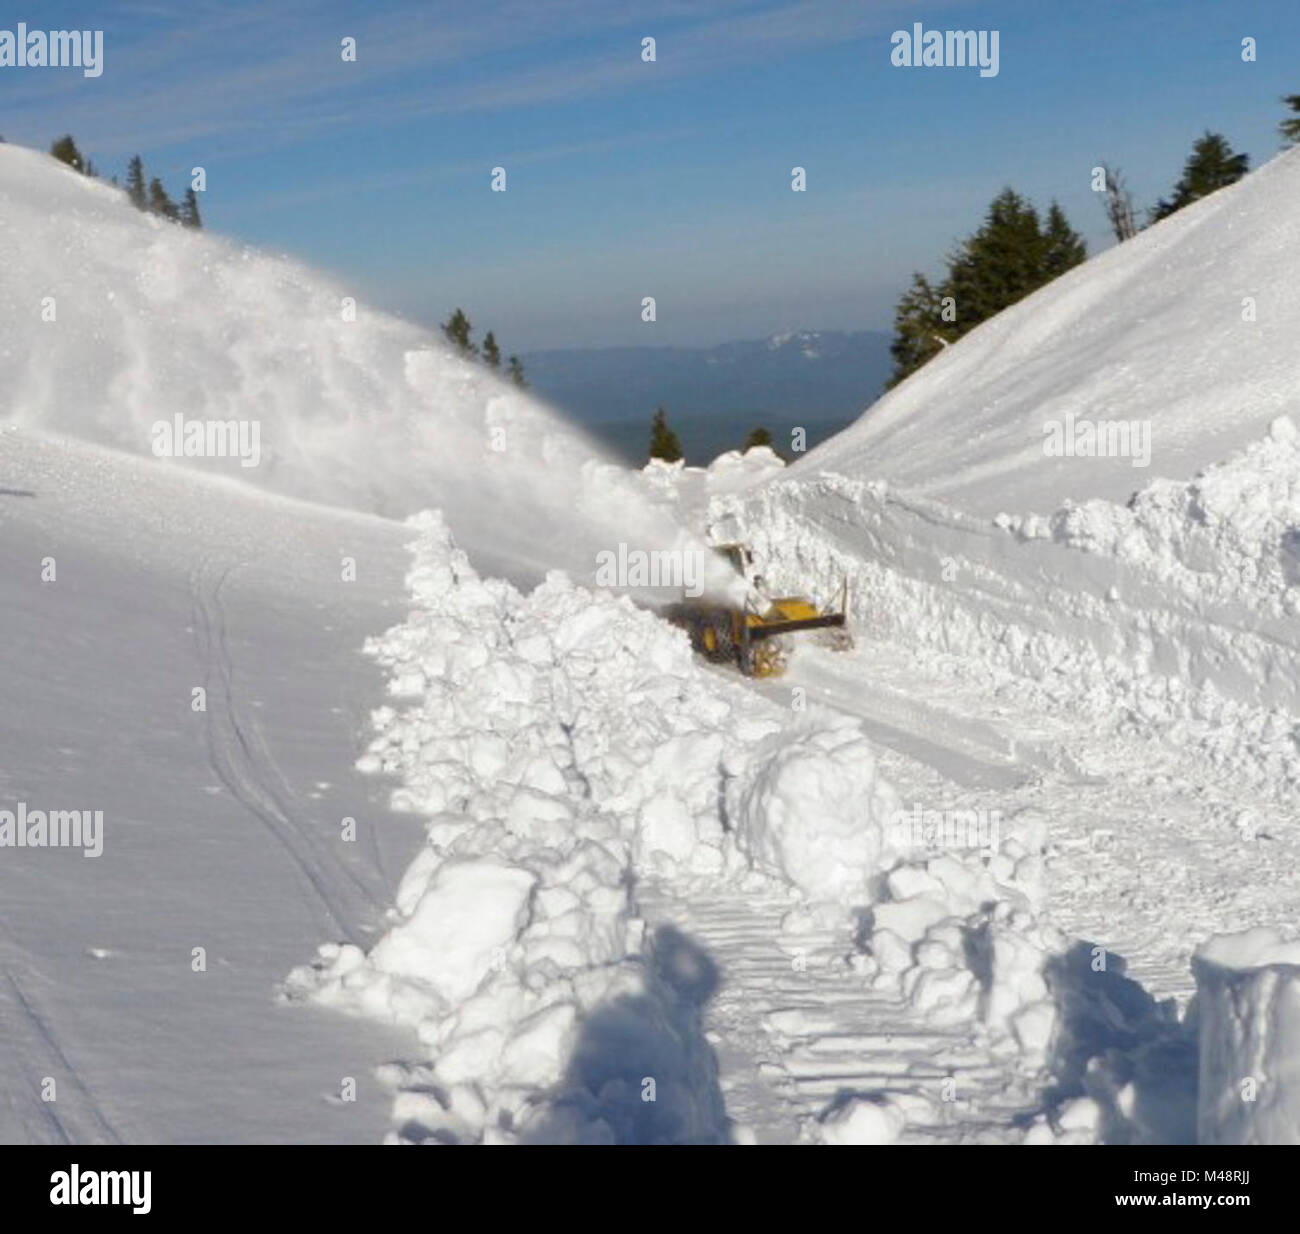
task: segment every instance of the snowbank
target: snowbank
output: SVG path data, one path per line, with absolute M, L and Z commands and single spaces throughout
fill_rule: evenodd
M 912 852 L 905 855 L 886 876 L 884 892 L 871 909 L 865 934 L 866 955 L 858 968 L 878 987 L 898 992 L 922 1018 L 945 1024 L 963 1022 L 982 1023 L 993 1039 L 1010 1041 L 1029 1064 L 1043 1064 L 1056 1027 L 1056 1007 L 1047 982 L 1047 963 L 1066 948 L 1067 938 L 1039 916 L 1043 846 L 1047 832 L 1042 820 L 1032 817 L 1012 822 L 1015 832 L 987 850 Z
M 1292 421 L 1281 417 L 1263 440 L 1187 482 L 1155 481 L 1124 507 L 1097 500 L 1047 516 L 1005 516 L 990 522 L 872 483 L 826 474 L 809 481 L 787 477 L 747 492 L 713 499 L 709 520 L 728 535 L 749 540 L 767 578 L 777 587 L 809 588 L 829 599 L 847 578 L 854 626 L 871 638 L 898 641 L 935 664 L 959 662 L 1000 690 L 1030 689 L 1042 703 L 1092 717 L 1099 724 L 1163 731 L 1202 746 L 1209 762 L 1284 795 L 1300 784 L 1300 586 L 1300 454 Z
M 1197 981 L 1197 1008 L 1200 1030 L 1200 1054 L 1197 1138 L 1201 1144 L 1300 1144 L 1300 942 L 1286 941 L 1273 929 L 1261 928 L 1212 938 L 1197 951 L 1192 964 Z
M 1295 618 L 1300 612 L 1300 435 L 1290 417 L 1279 417 L 1270 427 L 1268 434 L 1225 462 L 1210 467 L 1189 482 L 1159 480 L 1136 493 L 1124 507 L 1096 500 L 1057 511 L 1043 526 L 1040 520 L 1001 519 L 1002 524 L 1026 535 L 1047 534 L 1059 543 L 1131 564 L 1151 578 L 1201 604 L 1247 602 L 1260 616 Z
M 646 939 L 635 901 L 638 881 L 661 878 L 678 889 L 754 879 L 789 881 L 811 897 L 836 897 L 847 914 L 885 867 L 887 811 L 896 803 L 859 731 L 836 718 L 792 718 L 739 683 L 700 668 L 684 635 L 623 598 L 585 591 L 557 573 L 528 595 L 476 575 L 436 514 L 418 518 L 410 619 L 371 643 L 401 704 L 375 713 L 376 735 L 360 766 L 401 777 L 394 804 L 428 815 L 427 844 L 401 881 L 392 929 L 370 952 L 330 943 L 287 980 L 287 993 L 414 1028 L 430 1060 L 389 1076 L 402 1088 L 395 1110 L 403 1139 L 599 1139 L 632 1135 L 709 1138 L 718 1132 L 716 1093 L 681 1077 L 706 1075 L 712 1054 L 685 1029 L 694 1015 L 677 962 L 666 972 L 658 957 L 688 955 L 684 945 Z M 660 1074 L 612 1079 L 602 1046 L 629 1005 L 664 1027 L 643 1042 L 646 1057 L 667 1059 Z M 640 1109 L 643 1078 L 660 1087 L 658 1123 Z
M 760 446 L 744 451 L 729 451 L 717 457 L 707 468 L 689 467 L 682 460 L 672 463 L 652 458 L 637 475 L 649 499 L 673 514 L 684 525 L 698 528 L 703 526 L 710 501 L 716 497 L 739 493 L 780 475 L 787 465 L 770 447 Z

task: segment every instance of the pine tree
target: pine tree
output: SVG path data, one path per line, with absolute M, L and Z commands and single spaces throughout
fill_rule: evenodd
M 676 462 L 684 457 L 679 438 L 667 424 L 665 409 L 660 405 L 654 414 L 649 452 L 650 459 L 661 459 L 667 462 Z
M 132 157 L 128 165 L 126 185 L 126 190 L 128 198 L 138 209 L 143 210 L 147 209 L 148 205 L 142 159 L 137 155 Z
M 944 322 L 942 318 L 942 292 L 919 273 L 914 273 L 911 287 L 901 298 L 895 312 L 895 336 L 890 349 L 895 368 L 888 384 L 892 386 L 920 367 L 945 345 L 957 337 L 956 323 Z
M 945 346 L 1086 259 L 1086 244 L 1069 224 L 1063 211 L 1053 202 L 1044 226 L 1032 205 L 1008 187 L 994 199 L 986 213 L 984 224 L 947 259 L 948 275 L 934 286 L 922 274 L 914 274 L 911 288 L 903 295 L 895 312 L 895 337 L 890 349 L 896 366 L 889 385 L 897 384 Z
M 482 349 L 485 360 L 491 368 L 496 369 L 500 367 L 500 350 L 493 333 L 489 330 L 484 339 Z
M 1286 96 L 1283 100 L 1292 111 L 1296 114 L 1283 120 L 1279 127 L 1282 135 L 1287 145 L 1300 143 L 1300 94 Z
M 171 221 L 179 221 L 179 211 L 166 192 L 160 180 L 155 177 L 150 181 L 149 192 L 149 211 Z
M 68 134 L 58 139 L 52 144 L 50 152 L 53 157 L 71 167 L 75 170 L 84 174 L 86 170 L 84 160 L 78 149 L 72 136 Z
M 772 447 L 772 435 L 765 427 L 760 426 L 751 431 L 747 437 L 742 448 L 742 453 L 760 446 Z
M 524 367 L 518 355 L 510 355 L 508 362 L 508 375 L 515 385 L 521 388 L 528 388 L 529 383 L 525 380 Z
M 1008 187 L 989 206 L 984 225 L 968 239 L 950 264 L 946 293 L 954 298 L 965 328 L 987 320 L 1043 284 L 1044 245 L 1037 210 Z
M 1044 250 L 1042 272 L 1046 277 L 1044 281 L 1050 281 L 1086 260 L 1086 243 L 1070 226 L 1060 205 L 1053 200 L 1049 210 L 1043 234 Z
M 179 212 L 179 220 L 183 226 L 192 229 L 202 229 L 202 222 L 196 193 L 193 187 L 187 187 Z
M 1161 199 L 1151 212 L 1151 221 L 1156 222 L 1168 217 L 1191 203 L 1238 181 L 1247 173 L 1249 166 L 1249 155 L 1234 153 L 1224 136 L 1208 131 L 1194 143 L 1192 153 L 1186 161 L 1182 176 L 1176 185 L 1171 199 Z
M 457 308 L 447 322 L 441 327 L 445 336 L 455 345 L 462 355 L 471 356 L 477 354 L 477 349 L 471 341 L 472 326 L 470 321 L 461 309 Z

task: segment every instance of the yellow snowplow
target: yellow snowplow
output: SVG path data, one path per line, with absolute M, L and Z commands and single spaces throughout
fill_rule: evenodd
M 807 597 L 794 596 L 746 600 L 742 607 L 703 600 L 688 600 L 673 604 L 664 609 L 666 619 L 687 631 L 695 650 L 714 663 L 735 663 L 745 676 L 774 677 L 783 671 L 788 650 L 787 635 L 802 631 L 825 629 L 840 631 L 831 644 L 840 650 L 852 645 L 846 629 L 847 579 L 841 586 L 838 611 L 825 611 Z M 718 545 L 715 550 L 727 557 L 742 576 L 748 577 L 753 555 L 741 544 Z M 761 579 L 757 579 L 758 588 L 761 595 Z

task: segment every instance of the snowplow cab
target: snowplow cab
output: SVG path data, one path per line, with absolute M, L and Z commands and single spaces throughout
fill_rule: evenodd
M 753 556 L 751 551 L 747 546 L 740 543 L 727 543 L 713 546 L 715 552 L 727 559 L 737 574 L 744 578 L 749 579 L 753 563 Z

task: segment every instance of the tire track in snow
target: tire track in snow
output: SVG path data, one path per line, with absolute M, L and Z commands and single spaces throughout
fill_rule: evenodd
M 717 1054 L 729 1119 L 751 1131 L 760 1143 L 785 1143 L 799 1138 L 800 1128 L 844 1093 L 923 1098 L 930 1113 L 907 1127 L 901 1139 L 917 1142 L 1021 1141 L 1017 1124 L 1040 1109 L 1041 1075 L 1017 1069 L 1015 1054 L 994 1053 L 968 1024 L 937 1028 L 897 997 L 874 989 L 846 963 L 852 948 L 849 922 L 838 931 L 782 932 L 781 919 L 796 903 L 785 896 L 719 891 L 677 898 L 669 889 L 650 887 L 641 891 L 641 909 L 650 927 L 671 923 L 704 949 L 721 972 L 721 985 L 704 1012 L 704 1027 Z M 952 1099 L 943 1099 L 947 1080 Z
M 202 660 L 207 670 L 205 684 L 207 689 L 206 734 L 210 766 L 226 788 L 283 848 L 310 890 L 304 898 L 322 935 L 341 937 L 360 946 L 363 942 L 352 927 L 353 914 L 334 890 L 341 879 L 356 886 L 370 908 L 378 915 L 383 908 L 345 865 L 336 858 L 324 856 L 304 825 L 298 821 L 296 809 L 267 783 L 270 774 L 282 777 L 263 743 L 239 718 L 220 592 L 234 567 L 227 564 L 213 581 L 211 563 L 206 560 L 191 575 L 190 586 L 193 599 L 193 624 Z
M 122 1142 L 88 1084 L 66 1054 L 31 990 L 28 976 L 18 977 L 20 947 L 7 928 L 0 924 L 0 945 L 5 953 L 0 963 L 5 983 L 0 988 L 0 1037 L 4 1043 L 4 1095 L 15 1124 L 7 1134 L 17 1141 L 16 1130 L 21 1127 L 21 1143 L 118 1144 Z M 42 1100 L 41 1089 L 45 1077 L 55 1080 L 55 1101 Z
M 248 723 L 241 723 L 233 683 L 233 660 L 229 652 L 227 636 L 228 628 L 219 592 L 231 570 L 227 569 L 212 592 L 212 600 L 217 620 L 219 663 L 224 680 L 231 718 L 243 749 L 252 764 L 265 773 L 260 778 L 260 783 L 286 821 L 292 825 L 305 845 L 315 854 L 317 863 L 330 865 L 335 872 L 352 885 L 375 914 L 382 914 L 387 905 L 348 864 L 337 857 L 327 846 L 323 849 L 309 828 L 298 822 L 303 810 L 292 787 L 269 749 L 256 717 L 250 717 Z M 378 859 L 378 847 L 375 843 L 374 856 Z

